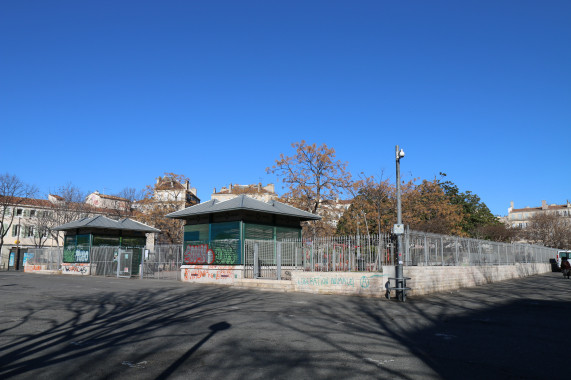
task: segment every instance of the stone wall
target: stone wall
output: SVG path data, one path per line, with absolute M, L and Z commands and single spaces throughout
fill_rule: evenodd
M 236 283 L 243 278 L 243 267 L 241 266 L 202 265 L 181 265 L 181 281 L 186 282 L 212 283 L 232 285 Z
M 291 280 L 295 291 L 302 292 L 324 294 L 331 294 L 354 295 L 376 297 L 384 294 L 384 284 L 387 280 L 388 274 L 384 273 L 362 272 L 313 272 L 293 271 Z
M 413 289 L 407 294 L 412 295 L 420 295 L 453 290 L 465 287 L 470 287 L 511 279 L 519 278 L 542 273 L 551 272 L 551 265 L 548 263 L 535 263 L 533 264 L 524 264 L 489 266 L 408 266 L 404 267 L 404 276 L 412 278 L 406 284 Z
M 32 265 L 26 264 L 24 267 L 24 272 L 27 273 L 48 274 L 59 274 L 62 272 L 59 270 L 49 270 L 47 265 Z
M 382 273 L 374 272 L 317 272 L 291 271 L 291 281 L 284 280 L 280 281 L 263 279 L 243 279 L 243 266 L 189 265 L 182 265 L 181 279 L 185 282 L 193 282 L 219 284 L 279 291 L 291 291 L 321 294 L 355 295 L 369 297 L 384 297 L 385 291 L 385 285 L 389 278 L 395 277 L 395 266 L 385 266 Z M 471 287 L 494 282 L 524 277 L 551 271 L 551 264 L 517 264 L 497 266 L 404 266 L 404 276 L 411 278 L 406 285 L 413 289 L 408 292 L 408 296 L 432 294 L 431 293 L 450 291 L 465 287 Z

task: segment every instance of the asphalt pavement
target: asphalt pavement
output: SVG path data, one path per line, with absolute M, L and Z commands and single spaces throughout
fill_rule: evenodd
M 427 296 L 408 297 L 406 303 L 390 300 L 343 296 L 284 293 L 167 281 L 0 272 L 0 379 L 297 379 L 567 379 L 569 343 L 567 318 L 571 315 L 571 280 L 564 279 L 560 273 L 552 273 Z

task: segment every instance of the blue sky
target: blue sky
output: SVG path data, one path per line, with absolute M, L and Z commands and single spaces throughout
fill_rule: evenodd
M 1 143 L 0 171 L 18 175 L 23 180 L 37 185 L 44 194 L 70 182 L 86 191 L 116 193 L 126 187 L 144 188 L 165 171 L 187 175 L 203 201 L 209 200 L 213 188 L 235 183 L 278 182 L 264 171 L 283 153 L 293 154 L 290 143 L 303 140 L 336 148 L 338 160 L 347 161 L 351 172 L 395 178 L 394 148 L 398 143 L 407 153 L 401 164 L 403 178 L 433 178 L 443 171 L 462 190 L 476 192 L 495 214 L 506 215 L 510 200 L 518 207 L 539 206 L 543 198 L 550 203 L 564 203 L 571 195 L 570 147 L 571 129 L 571 1 L 330 1 L 49 1 L 4 0 L 0 4 L 0 111 Z

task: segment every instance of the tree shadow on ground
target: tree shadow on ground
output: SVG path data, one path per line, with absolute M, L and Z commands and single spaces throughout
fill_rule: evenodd
M 23 302 L 11 313 L 20 317 L 1 324 L 0 377 L 104 378 L 186 378 L 190 377 L 225 378 L 400 378 L 404 379 L 437 378 L 560 378 L 558 357 L 566 348 L 558 333 L 563 322 L 571 310 L 570 283 L 555 276 L 535 276 L 539 278 L 510 281 L 444 294 L 410 298 L 404 303 L 376 299 L 287 293 L 272 293 L 223 287 L 180 284 L 135 290 L 91 292 L 77 296 L 41 297 L 33 302 Z M 550 294 L 539 294 L 538 288 L 550 290 Z

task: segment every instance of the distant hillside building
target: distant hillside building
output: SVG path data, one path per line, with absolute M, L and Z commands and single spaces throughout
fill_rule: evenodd
M 222 187 L 218 192 L 215 187 L 211 196 L 211 200 L 223 201 L 232 199 L 237 197 L 240 195 L 246 195 L 257 200 L 264 202 L 268 202 L 271 200 L 277 200 L 278 196 L 275 190 L 274 184 L 269 184 L 263 187 L 261 183 L 256 184 L 244 185 L 235 184 L 231 184 L 227 187 Z
M 99 191 L 95 191 L 87 196 L 85 202 L 93 207 L 114 209 L 119 210 L 126 211 L 130 211 L 130 207 L 131 202 L 127 199 L 115 196 L 107 195 L 99 193 Z
M 571 217 L 571 204 L 568 200 L 567 203 L 562 205 L 552 204 L 548 205 L 546 201 L 542 199 L 542 203 L 541 207 L 527 207 L 518 209 L 514 208 L 514 202 L 512 201 L 508 210 L 508 214 L 505 221 L 512 227 L 521 228 L 526 228 L 529 224 L 533 216 L 542 214 L 555 215 L 562 217 Z
M 191 188 L 189 180 L 182 184 L 174 178 L 170 176 L 165 176 L 163 177 L 158 177 L 155 184 L 153 200 L 156 202 L 181 202 L 181 209 L 200 203 L 200 200 L 197 196 L 197 192 L 196 188 Z

